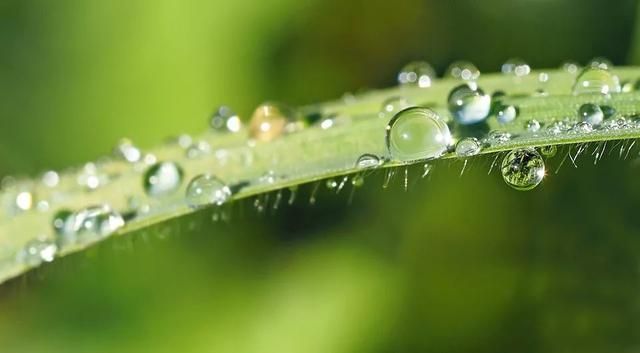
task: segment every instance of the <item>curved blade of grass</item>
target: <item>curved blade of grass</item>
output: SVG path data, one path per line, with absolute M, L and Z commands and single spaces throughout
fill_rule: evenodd
M 355 165 L 358 157 L 366 153 L 386 157 L 385 128 L 390 117 L 380 115 L 383 102 L 392 97 L 400 96 L 417 105 L 429 106 L 442 116 L 450 119 L 446 106 L 447 97 L 451 89 L 461 83 L 457 79 L 438 80 L 432 88 L 400 87 L 373 91 L 360 95 L 301 108 L 302 114 L 326 116 L 334 113 L 350 118 L 328 130 L 313 126 L 268 143 L 250 142 L 246 131 L 234 134 L 205 133 L 197 139 L 207 141 L 211 146 L 212 153 L 192 159 L 186 157 L 184 148 L 176 143 L 167 143 L 149 151 L 158 161 L 175 161 L 184 169 L 185 178 L 180 189 L 173 195 L 162 198 L 152 198 L 145 195 L 142 185 L 145 165 L 134 165 L 120 160 L 106 159 L 96 162 L 101 173 L 108 176 L 109 182 L 92 192 L 79 186 L 77 181 L 82 169 L 63 171 L 58 186 L 50 189 L 37 180 L 23 180 L 6 187 L 0 195 L 0 200 L 9 211 L 0 214 L 0 282 L 23 273 L 29 266 L 17 260 L 17 256 L 28 242 L 38 237 L 55 238 L 52 226 L 53 215 L 60 209 L 78 210 L 93 205 L 106 204 L 123 213 L 129 212 L 132 216 L 123 228 L 113 234 L 117 236 L 192 212 L 183 199 L 188 179 L 203 173 L 212 173 L 229 184 L 235 191 L 234 200 L 323 179 L 360 172 Z M 500 90 L 508 93 L 501 102 L 518 106 L 521 112 L 515 122 L 507 125 L 500 125 L 494 117 L 488 119 L 486 131 L 500 130 L 513 136 L 510 140 L 497 143 L 487 142 L 481 154 L 506 151 L 519 147 L 532 147 L 639 138 L 640 126 L 632 120 L 640 110 L 640 92 L 617 93 L 609 97 L 594 95 L 570 95 L 576 76 L 561 70 L 547 70 L 548 79 L 545 83 L 539 80 L 540 71 L 521 77 L 492 74 L 481 77 L 478 83 L 488 93 Z M 577 121 L 577 108 L 584 103 L 606 104 L 618 111 L 609 128 L 590 131 L 565 131 L 550 133 L 546 128 L 554 122 L 566 120 Z M 13 212 L 16 193 L 27 188 L 39 202 L 45 199 L 47 207 L 23 212 Z M 635 81 L 640 75 L 640 68 L 615 68 L 615 73 L 624 81 Z M 59 256 L 79 251 L 102 239 L 97 239 L 93 242 L 73 245 L 60 249 Z M 536 132 L 527 132 L 524 122 L 536 119 L 544 127 Z M 149 205 L 148 212 L 135 212 L 132 202 Z M 399 165 L 391 160 L 382 167 L 391 167 Z M 454 153 L 448 153 L 441 158 L 455 158 Z

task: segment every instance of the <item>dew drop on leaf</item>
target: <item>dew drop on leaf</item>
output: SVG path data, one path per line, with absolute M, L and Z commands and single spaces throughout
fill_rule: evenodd
M 455 87 L 450 93 L 448 97 L 448 107 L 456 122 L 463 125 L 468 125 L 478 123 L 486 119 L 490 113 L 491 107 L 491 96 L 488 95 L 473 82 L 469 82 Z
M 512 75 L 518 77 L 529 75 L 531 71 L 530 67 L 524 60 L 517 58 L 513 58 L 508 60 L 502 65 L 501 70 L 503 74 Z
M 217 177 L 209 174 L 203 174 L 193 178 L 187 187 L 185 196 L 188 206 L 192 208 L 197 208 L 209 205 L 216 205 L 220 206 L 228 201 L 232 195 L 231 189 L 221 180 Z
M 431 87 L 436 77 L 435 71 L 429 63 L 422 61 L 413 61 L 404 66 L 398 74 L 397 80 L 399 85 L 414 86 L 422 88 L 426 88 Z
M 413 107 L 402 111 L 394 116 L 388 124 L 386 128 L 386 143 L 388 151 L 394 160 L 404 162 L 409 162 L 422 159 L 431 159 L 439 157 L 446 152 L 451 144 L 451 136 L 450 131 L 447 125 L 437 113 L 427 108 L 417 107 Z
M 573 95 L 592 94 L 598 94 L 607 95 L 613 93 L 617 93 L 621 92 L 621 88 L 618 77 L 612 74 L 609 70 L 598 67 L 587 67 L 577 78 L 573 88 Z
M 465 138 L 459 141 L 458 142 L 455 147 L 455 152 L 458 157 L 468 157 L 476 155 L 481 151 L 481 144 L 476 138 L 470 137 L 469 138 Z
M 177 164 L 173 162 L 159 162 L 148 168 L 143 177 L 143 186 L 146 193 L 151 196 L 156 197 L 160 197 L 168 195 L 176 191 L 181 185 L 184 173 L 181 167 Z
M 262 104 L 256 108 L 251 118 L 249 128 L 249 133 L 251 138 L 263 142 L 269 142 L 281 136 L 286 133 L 291 133 L 300 130 L 304 127 L 304 122 L 298 118 L 297 112 L 292 108 L 280 103 L 267 102 Z
M 578 116 L 582 122 L 586 122 L 593 126 L 601 124 L 604 118 L 604 114 L 602 110 L 598 105 L 590 103 L 585 103 L 579 107 L 578 112 Z
M 238 115 L 230 108 L 226 106 L 221 106 L 215 109 L 209 121 L 210 126 L 213 131 L 223 133 L 236 133 L 240 131 L 242 127 L 242 123 Z
M 22 264 L 28 266 L 37 266 L 44 262 L 52 262 L 57 254 L 58 248 L 56 244 L 52 240 L 44 239 L 35 239 L 28 242 L 21 251 L 17 254 L 17 261 Z
M 382 163 L 381 164 L 381 160 L 378 156 L 371 154 L 364 154 L 359 157 L 358 158 L 355 164 L 356 168 L 361 169 L 370 169 L 379 167 Z
M 452 78 L 467 81 L 473 81 L 477 80 L 480 76 L 480 70 L 473 64 L 469 62 L 465 61 L 456 61 L 451 64 L 447 70 L 447 75 Z
M 540 155 L 535 149 L 529 148 L 521 148 L 510 151 L 504 158 L 501 167 L 501 172 L 504 180 L 508 185 L 517 190 L 524 191 L 533 189 L 541 182 L 545 174 L 545 166 L 544 161 Z
M 500 104 L 497 108 L 496 117 L 499 123 L 504 124 L 510 123 L 516 119 L 519 113 L 518 107 L 511 105 L 504 105 Z

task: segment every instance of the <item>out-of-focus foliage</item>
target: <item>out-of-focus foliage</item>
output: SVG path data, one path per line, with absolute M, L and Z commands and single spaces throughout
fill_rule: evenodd
M 556 176 L 552 168 L 540 189 L 521 194 L 503 185 L 497 174 L 487 176 L 490 160 L 471 160 L 463 177 L 458 177 L 462 164 L 439 163 L 430 177 L 419 180 L 420 170 L 409 170 L 410 192 L 402 191 L 402 175 L 397 175 L 389 189 L 381 190 L 382 175 L 368 177 L 349 206 L 348 191 L 336 196 L 321 188 L 316 206 L 307 204 L 309 189 L 302 189 L 297 204 L 258 216 L 249 200 L 230 206 L 231 223 L 211 223 L 209 210 L 107 243 L 92 251 L 66 258 L 0 288 L 0 352 L 388 352 L 413 351 L 484 352 L 636 351 L 640 343 L 640 224 L 634 211 L 640 192 L 637 161 L 617 161 L 617 150 L 594 167 L 591 158 L 581 159 L 577 170 L 567 162 Z M 229 103 L 245 116 L 262 100 L 279 100 L 301 104 L 333 98 L 345 91 L 393 84 L 396 70 L 409 60 L 426 57 L 441 73 L 452 60 L 469 59 L 485 71 L 496 71 L 509 56 L 523 57 L 534 67 L 557 66 L 566 59 L 585 61 L 600 54 L 621 65 L 632 55 L 635 1 L 471 1 L 227 1 L 6 1 L 0 5 L 0 174 L 24 174 L 76 164 L 108 152 L 118 138 L 126 136 L 148 147 L 170 134 L 201 131 L 213 106 Z M 550 162 L 557 167 L 563 153 Z

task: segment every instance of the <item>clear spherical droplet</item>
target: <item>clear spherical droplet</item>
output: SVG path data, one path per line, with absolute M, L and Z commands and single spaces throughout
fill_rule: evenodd
M 387 126 L 386 140 L 386 144 L 391 157 L 397 161 L 408 162 L 416 160 L 437 158 L 446 152 L 451 144 L 451 135 L 448 126 L 438 114 L 428 108 L 416 107 L 412 107 L 400 112 L 393 117 Z
M 502 161 L 501 170 L 504 181 L 514 189 L 524 191 L 533 189 L 541 182 L 545 174 L 545 166 L 544 161 L 540 155 L 535 149 L 529 148 L 520 148 L 509 152 Z
M 473 81 L 477 80 L 480 76 L 480 70 L 473 64 L 469 62 L 465 61 L 456 61 L 451 64 L 447 70 L 447 75 L 450 77 L 467 81 Z
M 514 121 L 517 117 L 519 113 L 518 107 L 511 105 L 507 105 L 499 104 L 496 113 L 496 117 L 499 123 L 504 124 L 510 123 Z
M 474 83 L 470 82 L 456 87 L 451 91 L 448 97 L 448 104 L 449 110 L 454 117 L 455 121 L 463 125 L 468 125 L 478 123 L 486 119 L 490 113 L 491 107 L 491 96 L 488 95 Z
M 142 154 L 141 150 L 134 145 L 129 139 L 121 139 L 116 146 L 113 151 L 114 155 L 123 160 L 130 163 L 134 163 L 140 161 Z
M 27 266 L 37 266 L 44 262 L 52 262 L 57 254 L 58 248 L 56 244 L 52 241 L 47 239 L 36 239 L 28 242 L 21 251 L 17 254 L 17 261 Z
M 227 202 L 230 198 L 232 194 L 231 189 L 221 180 L 215 176 L 208 174 L 204 174 L 194 177 L 187 187 L 186 194 L 186 201 L 189 206 L 193 208 L 197 208 L 209 205 L 217 205 L 219 206 Z
M 379 167 L 382 163 L 381 159 L 377 156 L 372 154 L 362 154 L 357 160 L 355 164 L 356 168 L 361 169 L 368 169 L 375 168 Z
M 455 147 L 455 152 L 458 157 L 468 157 L 476 155 L 481 152 L 481 143 L 475 138 L 471 137 L 469 138 L 465 138 L 459 141 L 458 142 Z
M 55 187 L 59 184 L 60 180 L 60 178 L 59 174 L 55 171 L 51 170 L 46 172 L 42 175 L 42 183 L 46 186 L 50 188 L 54 188 Z
M 527 76 L 531 71 L 530 67 L 524 60 L 517 58 L 512 58 L 507 61 L 502 65 L 501 69 L 502 73 L 509 75 L 513 75 L 517 77 Z
M 530 120 L 525 123 L 525 129 L 530 132 L 534 132 L 534 133 L 539 131 L 541 127 L 541 123 L 538 121 L 534 119 Z
M 221 106 L 215 109 L 209 121 L 210 126 L 214 132 L 229 133 L 236 133 L 240 131 L 242 127 L 242 123 L 238 115 L 230 108 L 226 106 Z
M 415 61 L 404 66 L 399 73 L 397 78 L 400 85 L 409 85 L 424 88 L 431 87 L 436 76 L 435 71 L 431 65 L 423 61 Z
M 621 88 L 618 77 L 614 75 L 608 70 L 598 67 L 588 67 L 578 76 L 574 85 L 573 90 L 573 95 L 590 94 L 600 94 L 607 95 L 613 93 L 617 93 L 621 92 Z
M 275 139 L 286 133 L 290 133 L 301 130 L 304 126 L 304 122 L 299 118 L 295 110 L 285 105 L 278 103 L 273 103 L 269 102 L 261 105 L 255 110 L 250 121 L 249 130 L 250 137 L 256 140 L 267 142 Z
M 587 103 L 580 106 L 578 110 L 578 115 L 582 122 L 586 122 L 593 126 L 601 124 L 604 118 L 604 114 L 602 110 L 597 104 Z
M 148 168 L 143 177 L 143 186 L 146 193 L 151 196 L 155 197 L 166 196 L 176 191 L 181 185 L 184 173 L 181 167 L 177 164 L 173 162 L 159 162 Z

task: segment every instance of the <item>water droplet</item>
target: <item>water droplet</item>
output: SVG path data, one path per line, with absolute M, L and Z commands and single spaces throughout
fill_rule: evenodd
M 357 174 L 355 175 L 354 175 L 351 181 L 351 183 L 354 187 L 358 188 L 364 185 L 364 178 L 361 174 Z
M 202 140 L 192 144 L 192 145 L 187 148 L 186 153 L 187 158 L 191 159 L 195 159 L 201 157 L 210 153 L 211 151 L 211 147 L 208 142 Z
M 549 81 L 549 74 L 545 72 L 540 72 L 538 76 L 538 81 L 542 83 L 545 83 Z
M 242 127 L 242 123 L 238 115 L 232 110 L 226 106 L 219 106 L 214 112 L 211 117 L 209 122 L 212 129 L 217 132 L 226 133 L 236 133 L 240 131 Z
M 193 142 L 193 138 L 190 135 L 186 134 L 182 134 L 177 137 L 177 142 L 180 147 L 184 149 L 186 149 L 190 146 L 191 146 Z
M 326 185 L 327 189 L 332 190 L 338 187 L 338 183 L 335 179 L 331 178 L 333 179 L 329 179 L 326 181 Z
M 538 121 L 534 119 L 533 119 L 526 122 L 525 125 L 526 130 L 530 132 L 535 132 L 539 131 L 541 127 L 541 123 Z
M 598 68 L 607 70 L 612 68 L 613 66 L 612 62 L 608 59 L 603 57 L 596 57 L 591 60 L 587 66 L 595 68 Z
M 408 64 L 403 67 L 398 75 L 398 83 L 401 85 L 409 85 L 424 88 L 430 87 L 435 79 L 436 75 L 434 70 L 431 65 L 423 61 L 416 61 Z
M 203 174 L 193 178 L 187 187 L 186 194 L 186 203 L 192 208 L 197 208 L 209 205 L 215 205 L 219 206 L 227 202 L 231 198 L 232 194 L 231 189 L 221 180 L 215 176 L 207 174 Z
M 321 129 L 326 130 L 337 126 L 344 125 L 351 123 L 351 117 L 347 115 L 334 113 L 320 119 L 317 124 Z
M 277 177 L 274 171 L 272 170 L 268 170 L 268 171 L 258 178 L 258 183 L 263 184 L 271 184 L 275 183 Z
M 121 139 L 118 143 L 113 152 L 119 158 L 125 161 L 130 163 L 134 163 L 140 161 L 142 154 L 141 150 L 134 145 L 130 140 L 126 139 Z
M 184 173 L 180 166 L 173 162 L 159 162 L 148 168 L 144 175 L 143 184 L 145 192 L 149 195 L 155 197 L 159 197 L 168 195 L 176 191 L 181 185 Z
M 33 207 L 34 203 L 34 198 L 33 194 L 29 191 L 22 191 L 18 192 L 15 198 L 15 204 L 19 211 L 27 211 L 31 209 Z
M 600 107 L 604 115 L 604 119 L 608 119 L 612 117 L 617 113 L 616 109 L 610 106 L 604 105 Z
M 562 69 L 566 72 L 570 74 L 574 74 L 574 75 L 578 73 L 580 69 L 580 65 L 578 63 L 570 61 L 567 61 L 569 62 L 565 62 L 562 66 Z
M 488 135 L 482 140 L 486 143 L 487 143 L 492 146 L 503 144 L 511 140 L 511 134 L 507 132 L 498 130 L 493 130 L 488 133 Z
M 540 151 L 542 154 L 543 155 L 549 158 L 550 158 L 556 155 L 557 153 L 557 146 L 555 145 L 546 145 L 548 146 L 544 146 L 540 147 Z
M 424 178 L 428 176 L 431 172 L 433 168 L 432 164 L 426 163 L 423 166 L 423 172 L 421 178 Z
M 411 106 L 412 106 L 406 98 L 399 96 L 395 96 L 387 99 L 383 102 L 379 116 L 382 118 L 390 118 L 394 115 L 403 110 Z
M 74 213 L 65 222 L 64 229 L 59 235 L 59 242 L 60 246 L 78 243 L 84 244 L 90 242 L 109 236 L 125 225 L 123 217 L 116 211 L 111 209 L 110 205 L 102 204 L 104 205 L 91 206 Z
M 512 58 L 503 64 L 501 68 L 502 73 L 515 76 L 520 77 L 528 75 L 531 71 L 530 66 L 526 62 L 521 59 L 517 58 Z
M 77 176 L 77 183 L 81 186 L 85 187 L 87 190 L 92 191 L 97 189 L 108 182 L 108 176 L 104 173 L 100 171 L 96 164 L 92 163 L 87 163 L 83 168 L 81 173 Z
M 571 128 L 571 131 L 575 133 L 589 133 L 593 131 L 593 129 L 592 125 L 587 122 L 583 121 L 582 122 L 578 122 L 576 125 Z
M 513 105 L 504 105 L 500 104 L 497 108 L 496 117 L 499 123 L 504 124 L 510 123 L 516 119 L 519 113 L 519 109 Z
M 531 148 L 520 148 L 511 151 L 506 155 L 502 162 L 501 169 L 502 175 L 505 182 L 514 189 L 522 191 L 531 190 L 540 184 L 545 174 L 545 166 L 544 161 L 538 152 Z
M 447 70 L 448 76 L 457 79 L 468 81 L 474 81 L 478 79 L 480 75 L 480 72 L 477 67 L 473 64 L 469 62 L 465 61 L 457 61 L 452 63 Z
M 73 212 L 69 210 L 64 209 L 56 212 L 53 217 L 52 224 L 53 229 L 56 234 L 64 234 L 66 226 L 73 215 Z
M 586 103 L 579 107 L 578 111 L 578 115 L 581 120 L 588 123 L 593 126 L 598 125 L 602 122 L 604 118 L 604 114 L 602 110 L 598 105 L 590 103 Z
M 53 241 L 45 239 L 36 239 L 28 242 L 21 251 L 17 254 L 17 261 L 27 266 L 37 266 L 44 262 L 52 262 L 57 254 L 58 249 L 56 245 Z
M 414 107 L 402 111 L 394 116 L 386 127 L 386 144 L 391 157 L 398 161 L 407 162 L 423 159 L 431 159 L 439 157 L 446 152 L 451 144 L 451 136 L 450 131 L 446 123 L 442 120 L 438 114 L 428 108 Z
M 55 187 L 59 184 L 60 178 L 58 173 L 54 171 L 48 171 L 43 174 L 42 179 L 42 183 L 46 186 L 50 188 L 54 188 Z
M 471 137 L 469 138 L 465 138 L 459 141 L 458 142 L 455 147 L 455 152 L 458 157 L 468 157 L 476 155 L 481 151 L 481 143 L 475 138 Z
M 600 94 L 607 95 L 613 93 L 619 93 L 621 89 L 618 77 L 612 74 L 608 70 L 597 67 L 588 67 L 577 77 L 576 82 L 573 88 L 573 95 L 590 94 Z
M 249 127 L 250 137 L 257 140 L 265 142 L 271 141 L 286 133 L 294 132 L 302 129 L 304 126 L 302 119 L 298 119 L 298 115 L 295 110 L 282 104 L 269 102 L 261 105 L 255 110 L 252 116 Z
M 488 95 L 473 82 L 471 82 L 455 87 L 450 93 L 448 97 L 448 107 L 454 118 L 459 124 L 466 125 L 474 124 L 485 120 L 488 116 L 491 109 L 491 96 Z
M 355 164 L 356 168 L 361 169 L 368 169 L 375 168 L 379 167 L 382 163 L 381 159 L 377 156 L 372 154 L 362 154 L 357 160 Z

